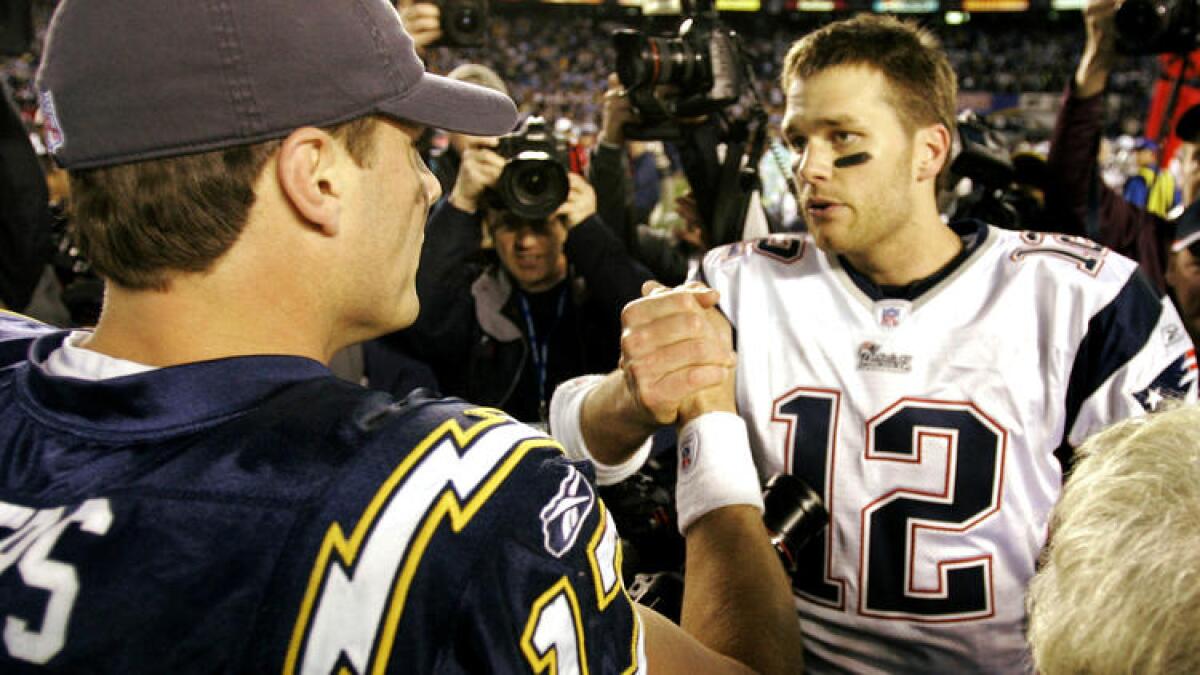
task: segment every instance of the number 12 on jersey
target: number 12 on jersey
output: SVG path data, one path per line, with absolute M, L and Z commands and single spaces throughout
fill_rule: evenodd
M 936 490 L 907 488 L 899 484 L 877 490 L 857 503 L 858 523 L 836 526 L 838 496 L 835 492 L 841 392 L 832 389 L 796 388 L 776 401 L 773 421 L 786 425 L 791 472 L 819 490 L 833 521 L 823 537 L 812 541 L 801 553 L 794 587 L 797 593 L 824 606 L 847 611 L 846 584 L 834 571 L 848 568 L 835 559 L 834 537 L 859 536 L 861 545 L 857 569 L 859 593 L 858 612 L 867 616 L 928 622 L 951 622 L 985 618 L 993 614 L 992 556 L 982 551 L 977 556 L 937 558 L 937 586 L 931 589 L 914 584 L 919 559 L 917 550 L 920 532 L 935 532 L 953 536 L 968 532 L 999 510 L 1008 433 L 972 403 L 902 398 L 867 421 L 861 457 L 865 471 L 882 469 L 888 463 L 915 465 L 927 471 L 945 471 L 944 486 Z

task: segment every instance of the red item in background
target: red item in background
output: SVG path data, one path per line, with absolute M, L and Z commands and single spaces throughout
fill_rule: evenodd
M 1186 76 L 1180 88 L 1177 102 L 1172 112 L 1169 126 L 1166 130 L 1165 139 L 1158 139 L 1159 129 L 1172 89 L 1181 69 L 1185 62 L 1179 55 L 1165 54 L 1159 56 L 1159 76 L 1154 86 L 1143 135 L 1158 141 L 1162 151 L 1160 158 L 1160 166 L 1166 167 L 1181 141 L 1175 134 L 1175 126 L 1182 114 L 1192 106 L 1200 103 L 1200 49 L 1190 53 L 1186 62 Z

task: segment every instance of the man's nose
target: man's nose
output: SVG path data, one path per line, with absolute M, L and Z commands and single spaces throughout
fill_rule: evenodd
M 539 230 L 535 227 L 531 225 L 523 225 L 516 232 L 515 242 L 518 247 L 525 248 L 530 248 L 537 245 Z
M 812 184 L 827 181 L 831 177 L 833 166 L 833 159 L 832 152 L 815 145 L 809 145 L 798 163 L 797 173 L 802 182 Z

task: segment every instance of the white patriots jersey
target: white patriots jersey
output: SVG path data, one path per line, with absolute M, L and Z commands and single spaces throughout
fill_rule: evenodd
M 1048 516 L 1061 491 L 1063 468 L 1054 451 L 1066 451 L 1109 423 L 1153 409 L 1163 398 L 1196 399 L 1195 352 L 1172 305 L 1143 280 L 1135 263 L 1084 239 L 1050 234 L 1010 232 L 981 225 L 965 238 L 974 247 L 955 269 L 913 301 L 882 299 L 804 235 L 784 235 L 712 250 L 703 263 L 703 279 L 721 293 L 720 308 L 734 325 L 738 354 L 737 395 L 762 479 L 781 472 L 799 475 L 821 494 L 831 515 L 831 526 L 805 549 L 795 587 L 809 670 L 894 673 L 1025 672 L 1032 670 L 1024 638 L 1024 592 L 1046 538 Z

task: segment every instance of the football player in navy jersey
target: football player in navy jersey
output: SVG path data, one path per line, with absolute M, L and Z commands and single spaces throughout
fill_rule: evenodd
M 64 0 L 52 21 L 38 83 L 52 153 L 69 170 L 79 241 L 108 286 L 104 311 L 94 331 L 60 332 L 11 314 L 0 314 L 0 610 L 4 617 L 0 672 L 607 673 L 797 672 L 802 661 L 786 578 L 761 521 L 762 501 L 696 484 L 679 488 L 690 515 L 684 630 L 630 600 L 620 578 L 621 550 L 612 518 L 596 495 L 586 465 L 565 461 L 556 442 L 492 409 L 417 395 L 401 401 L 337 380 L 324 365 L 337 349 L 411 323 L 419 310 L 413 282 L 427 214 L 440 189 L 413 147 L 424 124 L 480 135 L 502 135 L 517 121 L 513 103 L 501 94 L 426 74 L 393 7 L 385 0 L 342 3 L 289 0 L 165 3 L 154 0 Z M 681 421 L 703 455 L 754 471 L 744 433 L 729 433 L 732 367 L 722 385 L 689 397 Z
M 937 211 L 935 186 L 952 153 L 956 80 L 944 53 L 929 33 L 892 17 L 866 15 L 826 25 L 793 44 L 782 70 L 787 107 L 782 132 L 797 158 L 793 174 L 810 232 L 726 245 L 708 253 L 693 285 L 645 297 L 627 319 L 621 370 L 562 384 L 551 405 L 551 427 L 572 456 L 593 458 L 602 483 L 636 472 L 647 451 L 643 441 L 660 425 L 676 422 L 678 401 L 722 377 L 725 333 L 732 326 L 737 352 L 736 409 L 746 422 L 759 474 L 794 473 L 820 493 L 830 514 L 830 527 L 803 551 L 792 583 L 804 633 L 806 667 L 812 672 L 1030 672 L 1022 597 L 1046 538 L 1048 517 L 1077 444 L 1106 424 L 1156 408 L 1166 399 L 1196 400 L 1196 359 L 1185 330 L 1170 302 L 1141 276 L 1135 263 L 1083 238 L 1002 230 L 974 221 L 945 224 Z M 679 465 L 692 461 L 685 438 Z

